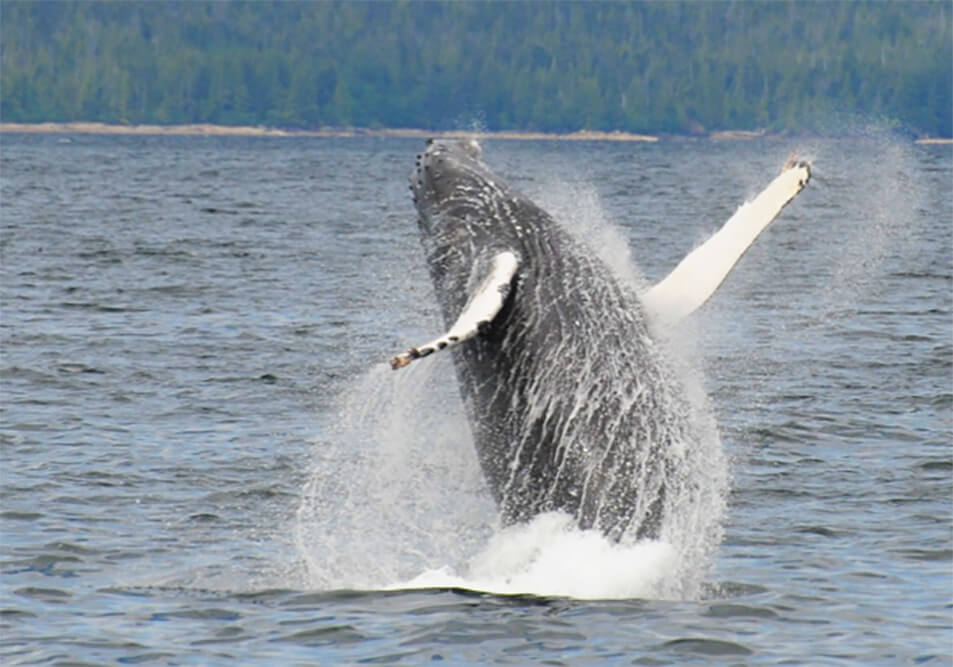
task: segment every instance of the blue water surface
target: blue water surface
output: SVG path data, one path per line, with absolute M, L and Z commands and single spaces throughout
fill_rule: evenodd
M 387 446 L 393 461 L 427 433 L 349 440 L 342 422 L 354 413 L 354 394 L 400 414 L 400 400 L 428 407 L 429 421 L 466 440 L 465 426 L 450 398 L 402 395 L 373 369 L 432 331 L 437 311 L 421 255 L 407 181 L 420 141 L 381 138 L 131 137 L 4 134 L 0 143 L 0 308 L 0 445 L 0 658 L 5 664 L 214 663 L 456 662 L 827 664 L 950 664 L 953 648 L 953 211 L 951 150 L 876 133 L 864 138 L 636 143 L 485 141 L 485 161 L 569 224 L 594 219 L 627 241 L 636 268 L 649 282 L 660 278 L 772 178 L 794 148 L 813 163 L 814 179 L 741 261 L 717 294 L 693 319 L 690 363 L 702 375 L 732 476 L 721 544 L 714 544 L 702 587 L 687 597 L 582 600 L 533 592 L 504 595 L 452 587 L 383 589 L 419 572 L 400 569 L 452 550 L 460 557 L 479 551 L 491 535 L 457 524 L 384 541 L 376 497 L 339 499 L 362 476 L 385 490 L 410 476 L 424 498 L 436 472 L 360 467 L 368 450 Z M 492 533 L 492 506 L 467 467 L 459 493 L 439 501 L 462 506 Z M 401 526 L 431 526 L 436 505 L 402 511 Z M 433 373 L 453 389 L 452 367 L 445 363 Z M 337 512 L 309 531 L 324 502 Z M 357 530 L 344 514 L 371 518 Z M 336 485 L 315 487 L 317 471 Z M 391 430 L 414 433 L 411 419 Z

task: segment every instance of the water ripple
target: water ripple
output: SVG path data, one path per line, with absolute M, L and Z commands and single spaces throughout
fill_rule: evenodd
M 445 661 L 461 664 L 516 663 L 951 664 L 953 640 L 951 505 L 953 408 L 952 200 L 953 156 L 945 149 L 922 151 L 887 137 L 859 141 L 770 139 L 751 143 L 665 142 L 649 145 L 523 143 L 485 145 L 487 160 L 569 223 L 610 225 L 620 251 L 627 242 L 645 277 L 661 278 L 779 166 L 797 143 L 816 154 L 817 178 L 757 242 L 694 322 L 686 355 L 703 373 L 735 479 L 715 569 L 694 600 L 578 600 L 559 596 L 497 595 L 462 588 L 341 590 L 341 571 L 392 584 L 444 566 L 463 564 L 493 536 L 493 509 L 480 480 L 449 362 L 437 360 L 429 383 L 373 370 L 408 341 L 426 338 L 440 326 L 405 184 L 419 141 L 183 137 L 3 136 L 0 316 L 0 663 L 9 664 L 201 663 L 284 664 Z M 346 441 L 341 397 L 356 393 L 367 410 L 388 399 L 392 415 L 372 437 Z M 315 509 L 325 530 L 314 543 L 298 544 L 302 491 L 318 468 L 330 473 Z M 449 446 L 415 468 L 399 447 L 373 467 L 370 448 L 437 441 Z M 348 519 L 362 514 L 387 521 L 409 504 L 416 514 L 398 516 L 407 550 Z M 318 584 L 302 562 L 306 556 L 327 564 L 329 585 Z M 582 562 L 558 576 L 605 573 L 605 563 Z

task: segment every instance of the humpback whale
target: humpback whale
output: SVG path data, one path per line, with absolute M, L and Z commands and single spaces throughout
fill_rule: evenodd
M 455 142 L 430 141 L 418 157 L 410 182 L 428 267 L 447 329 L 443 335 L 391 359 L 394 370 L 442 350 L 450 350 L 481 468 L 504 524 L 528 521 L 542 512 L 557 511 L 571 515 L 582 529 L 594 528 L 616 541 L 658 536 L 669 506 L 665 489 L 678 481 L 679 463 L 695 437 L 686 398 L 656 336 L 657 327 L 671 326 L 704 304 L 752 242 L 810 180 L 808 164 L 791 160 L 761 194 L 741 208 L 710 240 L 689 254 L 666 278 L 640 295 L 613 275 L 609 268 L 535 203 L 506 184 L 483 163 L 481 146 L 474 140 Z

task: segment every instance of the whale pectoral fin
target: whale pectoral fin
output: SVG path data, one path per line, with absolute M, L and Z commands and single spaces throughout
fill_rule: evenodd
M 811 175 L 810 166 L 805 162 L 795 162 L 793 154 L 778 176 L 753 200 L 742 204 L 733 216 L 710 239 L 687 255 L 670 274 L 642 295 L 642 301 L 648 313 L 658 322 L 671 324 L 689 315 L 703 305 L 716 290 L 733 267 L 760 234 L 780 212 L 807 184 Z
M 507 251 L 498 254 L 492 258 L 489 274 L 472 297 L 456 321 L 447 333 L 425 345 L 412 348 L 407 352 L 394 357 L 391 361 L 391 365 L 394 370 L 404 367 L 414 360 L 459 344 L 475 336 L 485 330 L 503 307 L 519 265 L 518 259 L 514 253 Z

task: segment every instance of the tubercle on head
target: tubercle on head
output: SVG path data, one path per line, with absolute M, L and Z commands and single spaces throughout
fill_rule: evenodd
M 461 142 L 464 149 L 469 155 L 475 159 L 480 160 L 482 157 L 482 148 L 478 141 L 474 138 L 472 138 L 464 142 Z
M 782 173 L 791 169 L 803 169 L 806 173 L 803 178 L 799 178 L 799 187 L 803 189 L 811 179 L 812 174 L 809 162 L 802 160 L 797 160 L 797 151 L 794 150 L 782 168 Z
M 812 171 L 809 163 L 805 161 L 799 161 L 797 166 L 804 169 L 806 173 L 805 177 L 800 181 L 802 187 L 806 185 L 810 180 L 812 176 Z
M 480 171 L 482 148 L 476 138 L 443 141 L 438 138 L 429 138 L 426 142 L 427 148 L 421 153 L 416 155 L 415 167 L 410 177 L 410 188 L 415 205 L 422 203 L 439 203 L 451 195 L 456 181 L 453 176 L 459 172 L 472 180 Z

